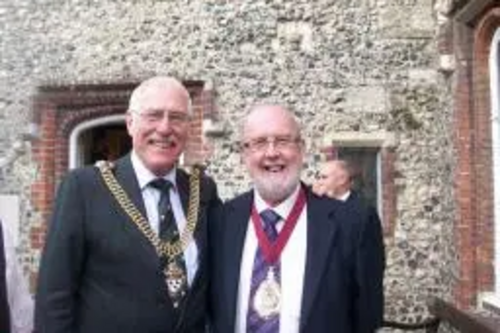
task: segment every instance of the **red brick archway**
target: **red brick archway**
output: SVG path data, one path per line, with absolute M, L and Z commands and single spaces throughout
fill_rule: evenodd
M 457 214 L 455 239 L 458 253 L 459 275 L 454 290 L 456 303 L 460 307 L 466 309 L 476 306 L 479 293 L 493 290 L 494 280 L 494 229 L 492 155 L 490 98 L 489 54 L 491 41 L 496 30 L 500 25 L 500 8 L 494 8 L 495 1 L 481 1 L 470 4 L 457 14 L 455 34 L 455 51 L 457 63 L 455 101 L 455 148 L 458 153 L 458 164 L 456 172 L 456 190 Z

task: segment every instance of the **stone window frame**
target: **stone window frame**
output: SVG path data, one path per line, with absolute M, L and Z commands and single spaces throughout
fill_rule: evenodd
M 379 205 L 381 213 L 384 237 L 389 239 L 393 237 L 396 217 L 396 205 L 397 201 L 394 170 L 395 160 L 395 151 L 396 141 L 394 133 L 385 131 L 365 133 L 355 132 L 338 132 L 326 134 L 323 139 L 322 146 L 322 151 L 326 153 L 333 148 L 345 147 L 374 148 L 378 148 L 378 177 L 377 184 L 381 187 L 377 190 L 380 194 L 380 200 Z

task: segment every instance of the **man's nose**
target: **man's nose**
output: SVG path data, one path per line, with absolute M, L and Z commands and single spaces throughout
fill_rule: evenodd
M 158 122 L 156 127 L 158 131 L 166 131 L 170 130 L 171 126 L 171 124 L 168 113 L 166 111 L 163 116 L 159 122 Z
M 275 142 L 274 140 L 271 140 L 267 141 L 267 144 L 265 148 L 265 152 L 266 156 L 275 156 L 279 155 L 280 151 L 277 147 Z

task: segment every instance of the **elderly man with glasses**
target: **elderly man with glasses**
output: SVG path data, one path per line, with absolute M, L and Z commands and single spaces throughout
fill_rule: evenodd
M 188 139 L 191 104 L 189 93 L 181 83 L 171 77 L 155 77 L 140 84 L 132 93 L 126 118 L 127 129 L 132 139 L 132 152 L 113 163 L 100 163 L 96 166 L 71 171 L 62 182 L 59 188 L 40 267 L 35 310 L 35 327 L 37 333 L 60 333 L 65 332 L 94 333 L 164 333 L 174 332 L 197 333 L 205 332 L 206 325 L 207 253 L 207 225 L 211 209 L 220 203 L 214 182 L 196 168 L 189 174 L 176 166 Z
M 210 299 L 213 333 L 307 333 L 311 332 L 372 333 L 381 325 L 383 306 L 383 259 L 380 255 L 381 240 L 374 231 L 366 211 L 349 206 L 328 197 L 317 197 L 300 179 L 305 153 L 305 147 L 299 124 L 287 109 L 278 105 L 261 105 L 254 108 L 246 118 L 242 135 L 242 158 L 253 182 L 253 189 L 227 202 L 219 212 L 219 217 L 212 220 L 210 227 L 211 256 L 210 265 L 211 295 Z

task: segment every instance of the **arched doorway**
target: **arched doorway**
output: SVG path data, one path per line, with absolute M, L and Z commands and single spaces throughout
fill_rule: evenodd
M 114 115 L 100 118 L 84 122 L 75 127 L 70 137 L 69 153 L 70 159 L 69 167 L 74 168 L 93 164 L 99 160 L 115 160 L 129 152 L 131 148 L 131 141 L 126 129 L 125 122 L 125 117 L 122 115 Z
M 114 125 L 106 125 L 97 127 L 84 132 L 81 137 L 82 145 L 84 147 L 83 154 L 82 164 L 85 165 L 93 164 L 97 161 L 102 160 L 107 160 L 111 161 L 115 160 L 129 152 L 131 145 L 130 139 L 124 125 L 112 124 Z

